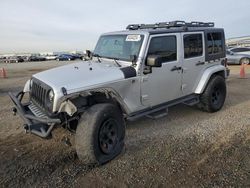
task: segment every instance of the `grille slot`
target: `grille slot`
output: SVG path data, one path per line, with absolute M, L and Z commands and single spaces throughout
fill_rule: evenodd
M 48 88 L 46 88 L 46 86 L 43 86 L 45 85 L 34 80 L 33 81 L 33 82 L 31 90 L 31 101 L 35 103 L 37 105 L 44 109 L 45 109 L 45 106 L 46 94 L 48 90 Z
M 32 103 L 28 106 L 31 111 L 35 116 L 43 118 L 48 118 L 48 116 L 41 111 L 37 106 Z

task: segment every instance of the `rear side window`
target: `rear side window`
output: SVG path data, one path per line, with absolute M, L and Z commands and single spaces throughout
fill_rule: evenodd
M 222 29 L 208 29 L 204 31 L 205 37 L 206 48 L 205 49 L 205 61 L 210 61 L 222 58 L 225 58 L 226 54 L 225 39 L 224 30 Z
M 148 55 L 161 55 L 165 57 L 165 62 L 173 61 L 177 60 L 177 49 L 176 36 L 163 36 L 159 37 L 153 37 L 151 40 L 148 51 Z
M 215 54 L 222 53 L 223 49 L 223 47 L 222 34 L 219 32 L 215 32 L 213 33 L 207 33 L 207 38 L 208 50 L 208 54 Z
M 190 58 L 195 57 L 202 56 L 203 52 L 203 45 L 202 38 L 202 34 L 187 34 L 189 35 L 184 35 L 184 58 Z

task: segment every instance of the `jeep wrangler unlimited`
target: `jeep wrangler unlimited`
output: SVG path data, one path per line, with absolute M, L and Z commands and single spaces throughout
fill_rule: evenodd
M 55 127 L 63 127 L 75 133 L 76 149 L 79 159 L 86 163 L 103 164 L 115 158 L 122 150 L 124 146 L 125 128 L 125 122 L 146 116 L 156 118 L 167 114 L 168 107 L 181 103 L 189 105 L 196 105 L 206 112 L 215 112 L 221 109 L 224 103 L 226 95 L 226 85 L 225 80 L 228 75 L 226 67 L 224 29 L 214 28 L 214 23 L 173 21 L 153 24 L 131 24 L 124 31 L 108 33 L 101 35 L 93 52 L 88 51 L 87 60 L 59 67 L 35 74 L 27 81 L 23 90 L 17 94 L 8 93 L 15 105 L 13 112 L 18 112 L 25 122 L 24 127 L 26 131 L 44 138 L 48 137 Z M 29 102 L 23 102 L 23 94 L 29 94 Z

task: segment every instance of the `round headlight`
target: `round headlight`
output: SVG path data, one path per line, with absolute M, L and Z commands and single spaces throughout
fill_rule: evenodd
M 50 102 L 53 102 L 54 97 L 54 93 L 53 90 L 50 90 L 48 94 L 48 98 Z
M 30 79 L 30 90 L 32 87 L 33 83 L 33 79 Z

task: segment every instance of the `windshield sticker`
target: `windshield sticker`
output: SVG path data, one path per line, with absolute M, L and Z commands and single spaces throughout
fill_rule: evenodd
M 127 41 L 140 41 L 141 40 L 141 36 L 139 35 L 127 35 L 126 40 Z

